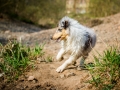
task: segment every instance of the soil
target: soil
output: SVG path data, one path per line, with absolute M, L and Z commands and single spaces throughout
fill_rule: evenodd
M 79 65 L 80 58 L 79 60 L 77 60 L 76 66 L 72 65 L 68 67 L 65 71 L 61 73 L 57 73 L 56 70 L 56 68 L 60 66 L 69 56 L 70 55 L 65 55 L 64 58 L 64 60 L 60 62 L 56 62 L 55 59 L 56 56 L 60 48 L 60 43 L 55 41 L 50 40 L 50 38 L 53 34 L 55 32 L 56 28 L 52 29 L 46 29 L 48 30 L 42 29 L 33 25 L 27 24 L 22 22 L 4 19 L 0 19 L 0 41 L 2 44 L 6 44 L 7 43 L 9 39 L 15 39 L 22 43 L 32 47 L 36 45 L 36 43 L 40 45 L 44 43 L 45 43 L 44 49 L 45 55 L 44 57 L 52 57 L 53 61 L 51 62 L 39 62 L 35 64 L 35 67 L 37 68 L 28 71 L 23 74 L 25 75 L 20 76 L 20 78 L 16 81 L 10 84 L 2 82 L 2 79 L 0 79 L 0 89 L 3 90 L 96 90 L 95 87 L 88 83 L 86 82 L 91 79 L 91 78 L 90 74 L 88 70 L 80 70 L 76 67 Z M 110 46 L 111 45 L 117 45 L 120 41 L 120 13 L 118 13 L 118 14 L 103 18 L 100 18 L 101 23 L 98 25 L 96 23 L 94 24 L 98 26 L 90 27 L 94 29 L 97 35 L 97 42 L 95 47 L 91 52 L 89 56 L 86 60 L 85 63 L 87 64 L 92 62 L 93 63 L 94 62 L 93 55 L 93 54 L 97 55 L 97 51 L 98 52 L 102 54 L 104 50 Z M 27 79 L 31 76 L 35 77 L 33 78 L 35 79 L 29 80 Z M 118 87 L 117 87 L 117 90 L 120 88 Z

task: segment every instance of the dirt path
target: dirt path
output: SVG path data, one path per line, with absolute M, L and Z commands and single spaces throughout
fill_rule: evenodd
M 95 88 L 91 85 L 88 83 L 86 83 L 91 77 L 88 71 L 86 70 L 77 70 L 76 66 L 69 66 L 67 70 L 66 70 L 62 73 L 58 73 L 55 71 L 57 67 L 61 65 L 68 57 L 68 55 L 67 54 L 64 58 L 64 60 L 60 62 L 54 62 L 56 61 L 45 63 L 47 62 L 42 62 L 35 64 L 36 68 L 35 70 L 31 70 L 25 73 L 25 76 L 21 76 L 19 80 L 14 84 L 8 85 L 10 86 L 5 86 L 5 89 L 7 90 L 8 88 L 12 90 L 17 90 L 21 89 L 26 90 L 95 90 Z M 31 27 L 27 26 L 24 24 L 22 24 L 23 26 L 18 27 L 24 29 L 22 32 L 20 28 L 18 31 L 19 32 L 11 31 L 14 29 L 8 27 L 3 24 L 3 22 L 0 22 L 0 28 L 1 32 L 0 37 L 9 38 L 15 38 L 25 44 L 32 46 L 34 46 L 36 43 L 41 44 L 45 42 L 46 43 L 44 49 L 46 58 L 47 57 L 49 56 L 52 57 L 54 61 L 55 59 L 55 58 L 59 49 L 60 49 L 60 45 L 58 42 L 52 41 L 51 42 L 50 38 L 53 34 L 55 31 L 55 29 L 43 30 L 37 27 L 36 30 L 31 30 L 32 26 Z M 94 49 L 90 54 L 85 63 L 94 62 L 93 59 L 92 55 L 97 53 L 96 52 L 97 50 L 100 54 L 101 53 L 110 45 L 116 44 L 120 42 L 120 18 L 119 20 L 120 14 L 118 14 L 104 18 L 100 19 L 103 20 L 103 23 L 97 26 L 93 27 L 97 34 L 97 39 L 98 37 L 97 43 Z M 30 81 L 28 81 L 28 77 L 30 76 L 34 76 L 35 78 L 34 80 Z M 77 65 L 79 64 L 79 60 L 77 60 Z M 17 24 L 12 25 L 17 27 Z M 32 32 L 28 32 L 29 28 L 31 31 Z M 3 31 L 3 27 L 4 25 L 4 29 Z

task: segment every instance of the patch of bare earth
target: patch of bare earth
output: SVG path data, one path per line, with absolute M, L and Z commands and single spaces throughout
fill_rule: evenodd
M 15 38 L 23 43 L 34 47 L 37 42 L 39 44 L 46 43 L 44 47 L 45 55 L 45 57 L 52 57 L 54 61 L 52 62 L 39 62 L 35 64 L 35 66 L 36 68 L 27 72 L 19 78 L 19 80 L 11 84 L 7 84 L 3 83 L 0 85 L 0 89 L 11 90 L 22 90 L 20 89 L 27 90 L 95 90 L 95 87 L 88 83 L 87 82 L 91 77 L 88 70 L 78 70 L 77 67 L 79 64 L 80 59 L 78 60 L 76 66 L 70 65 L 65 71 L 61 73 L 57 73 L 56 70 L 56 68 L 60 66 L 68 57 L 69 59 L 69 55 L 65 55 L 64 58 L 64 60 L 60 62 L 56 62 L 55 59 L 56 55 L 60 48 L 60 46 L 59 42 L 53 41 L 50 40 L 50 38 L 53 34 L 55 31 L 55 29 L 43 30 L 39 29 L 41 28 L 35 27 L 36 32 L 35 30 L 34 32 L 34 26 L 28 25 L 23 24 L 19 23 L 14 24 L 13 27 L 15 26 L 18 31 L 16 29 L 16 32 L 11 30 L 10 26 L 8 25 L 10 27 L 7 27 L 7 24 L 4 24 L 5 21 L 0 22 L 0 26 L 1 38 L 5 38 L 5 40 Z M 99 25 L 93 27 L 97 35 L 97 42 L 95 47 L 90 54 L 85 63 L 94 62 L 93 58 L 93 54 L 97 55 L 97 52 L 101 53 L 110 45 L 114 45 L 119 43 L 120 41 L 120 18 L 119 20 L 120 14 L 116 14 L 105 18 L 100 19 L 104 22 Z M 35 77 L 31 80 L 27 79 L 31 76 Z M 117 84 L 115 88 L 119 89 L 118 85 Z M 29 29 L 30 31 L 32 27 L 33 30 L 30 32 L 29 33 Z M 19 24 L 21 25 L 20 28 L 19 26 L 18 28 Z

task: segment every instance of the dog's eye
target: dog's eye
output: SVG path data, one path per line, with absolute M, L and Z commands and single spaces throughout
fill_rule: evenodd
M 57 30 L 61 32 L 62 30 L 63 29 L 59 29 Z

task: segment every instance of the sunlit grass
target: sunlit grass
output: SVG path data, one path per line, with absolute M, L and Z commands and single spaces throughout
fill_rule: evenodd
M 32 67 L 33 61 L 30 61 L 38 57 L 40 57 L 44 54 L 43 50 L 43 46 L 39 46 L 37 45 L 33 48 L 32 49 L 29 47 L 27 47 L 15 41 L 14 42 L 10 42 L 6 45 L 5 46 L 1 45 L 0 47 L 1 51 L 0 56 L 1 57 L 0 60 L 0 70 L 3 74 L 4 72 L 4 77 L 7 78 L 8 81 L 11 81 L 15 79 L 18 79 L 19 76 L 29 68 Z
M 95 56 L 94 57 L 95 62 L 92 66 L 88 66 L 88 68 L 92 77 L 92 80 L 88 81 L 92 84 L 95 85 L 98 89 L 103 90 L 111 90 L 116 84 L 120 79 L 120 51 L 118 47 L 110 47 L 110 48 L 104 51 L 103 55 L 100 55 L 99 53 L 99 57 Z

